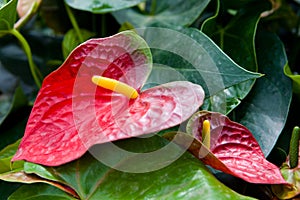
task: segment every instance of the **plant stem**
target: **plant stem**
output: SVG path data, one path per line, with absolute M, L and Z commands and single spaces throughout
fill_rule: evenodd
M 300 132 L 300 128 L 297 126 L 295 126 L 292 132 L 291 140 L 290 141 L 289 156 L 290 156 L 289 160 L 290 168 L 292 169 L 298 166 L 299 147 Z
M 80 42 L 80 43 L 84 42 L 84 40 L 79 27 L 74 15 L 73 14 L 73 13 L 68 5 L 65 2 L 65 7 L 69 18 L 74 29 L 77 35 Z
M 156 0 L 152 0 L 151 5 L 150 11 L 150 15 L 154 15 L 156 10 L 156 2 L 157 4 Z
M 33 60 L 31 50 L 29 45 L 25 38 L 22 35 L 18 30 L 14 29 L 10 30 L 9 33 L 13 35 L 19 40 L 26 55 L 27 56 L 30 69 L 32 75 L 34 79 L 36 85 L 40 88 L 41 86 L 41 81 L 43 78 L 42 74 L 36 66 Z

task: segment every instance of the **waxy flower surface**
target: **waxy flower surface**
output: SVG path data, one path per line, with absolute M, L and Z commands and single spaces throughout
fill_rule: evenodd
M 201 111 L 194 114 L 189 120 L 187 126 L 187 133 L 179 132 L 170 132 L 165 134 L 164 137 L 175 142 L 186 149 L 205 164 L 209 165 L 214 168 L 223 172 L 240 178 L 248 182 L 263 184 L 287 184 L 280 172 L 280 169 L 275 165 L 267 161 L 258 143 L 249 130 L 244 126 L 236 122 L 232 121 L 226 116 L 220 113 L 205 111 Z M 176 134 L 177 139 L 173 140 Z
M 141 91 L 142 87 L 151 71 L 152 65 L 152 58 L 150 50 L 145 41 L 133 32 L 126 31 L 107 38 L 92 39 L 77 47 L 68 57 L 61 67 L 46 77 L 32 109 L 23 138 L 17 152 L 12 160 L 24 160 L 50 166 L 57 166 L 79 158 L 93 145 L 137 136 L 155 132 L 177 125 L 189 118 L 203 103 L 204 92 L 201 86 L 185 81 L 172 82 Z
M 192 116 L 189 121 L 187 127 L 187 132 L 195 137 L 194 147 L 198 144 L 200 148 L 196 148 L 192 150 L 192 153 L 202 160 L 206 164 L 208 164 L 214 168 L 237 177 L 241 178 L 246 181 L 254 183 L 269 184 L 285 184 L 287 183 L 283 178 L 278 167 L 266 160 L 262 151 L 258 143 L 250 131 L 244 126 L 236 122 L 232 121 L 225 115 L 219 113 L 204 111 L 200 111 Z M 208 146 L 201 147 L 200 141 L 204 142 L 201 133 L 204 129 L 204 121 L 209 121 L 211 130 L 210 135 L 210 140 Z

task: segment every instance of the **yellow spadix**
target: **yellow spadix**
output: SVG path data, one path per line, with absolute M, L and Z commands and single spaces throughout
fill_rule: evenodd
M 106 89 L 120 93 L 131 99 L 133 99 L 137 98 L 139 94 L 138 93 L 134 88 L 126 84 L 116 80 L 109 78 L 101 76 L 94 75 L 92 78 L 92 82 L 97 85 Z

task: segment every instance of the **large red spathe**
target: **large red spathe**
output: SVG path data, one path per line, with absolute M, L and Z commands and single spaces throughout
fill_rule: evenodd
M 184 81 L 167 83 L 141 92 L 137 99 L 130 100 L 123 95 L 96 86 L 91 80 L 93 75 L 99 75 L 118 80 L 129 85 L 139 91 L 145 82 L 151 70 L 152 64 L 152 59 L 150 51 L 145 41 L 133 32 L 128 31 L 106 38 L 89 40 L 75 49 L 60 68 L 46 77 L 40 90 L 28 121 L 24 136 L 17 152 L 11 161 L 24 160 L 50 166 L 55 166 L 63 164 L 78 158 L 84 154 L 92 145 L 136 136 L 154 132 L 177 125 L 189 117 L 201 106 L 204 96 L 201 86 Z

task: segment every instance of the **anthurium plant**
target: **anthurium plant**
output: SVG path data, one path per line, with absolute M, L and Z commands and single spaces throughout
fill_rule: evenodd
M 171 0 L 95 1 L 47 0 L 0 0 L 0 199 L 63 199 L 67 200 L 80 199 L 238 199 L 298 199 L 300 194 L 299 183 L 299 74 L 299 2 L 292 0 L 247 0 L 241 1 L 219 0 Z

